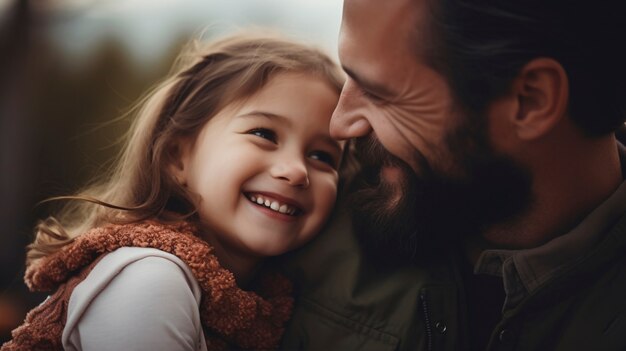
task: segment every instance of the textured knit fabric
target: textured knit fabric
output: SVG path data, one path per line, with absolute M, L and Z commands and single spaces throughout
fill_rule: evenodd
M 196 229 L 188 223 L 165 225 L 154 222 L 143 222 L 138 224 L 112 225 L 93 229 L 77 238 L 61 250 L 32 264 L 26 271 L 25 280 L 30 290 L 41 291 L 57 290 L 50 298 L 29 313 L 24 324 L 13 331 L 13 340 L 3 345 L 2 350 L 61 350 L 61 336 L 65 322 L 68 302 L 72 291 L 87 275 L 98 258 L 121 247 L 151 247 L 170 253 L 180 258 L 191 270 L 203 293 L 200 309 L 200 315 L 205 331 L 208 349 L 225 349 L 234 347 L 248 349 L 271 349 L 276 347 L 292 310 L 291 284 L 280 276 L 268 276 L 262 279 L 257 293 L 242 290 L 237 286 L 233 274 L 221 267 L 213 252 L 213 248 L 195 235 Z

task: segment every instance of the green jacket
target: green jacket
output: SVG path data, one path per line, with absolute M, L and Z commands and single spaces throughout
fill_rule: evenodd
M 283 338 L 282 349 L 290 350 L 468 350 L 467 306 L 458 264 L 453 257 L 443 257 L 441 261 L 430 266 L 388 269 L 372 266 L 361 254 L 351 228 L 349 217 L 345 213 L 337 215 L 327 230 L 311 243 L 289 257 L 287 268 L 299 289 L 294 315 Z M 503 311 L 502 317 L 492 334 L 487 350 L 626 350 L 626 215 L 621 214 L 600 242 L 549 283 L 541 286 L 514 307 Z

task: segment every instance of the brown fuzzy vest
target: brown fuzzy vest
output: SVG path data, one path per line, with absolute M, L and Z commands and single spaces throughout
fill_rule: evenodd
M 55 293 L 28 314 L 24 323 L 12 332 L 13 339 L 2 346 L 1 351 L 18 350 L 62 350 L 61 337 L 66 322 L 68 301 L 74 288 L 83 281 L 95 265 L 104 255 L 121 247 L 142 247 L 155 248 L 175 255 L 188 265 L 202 290 L 202 298 L 200 306 L 200 315 L 206 338 L 208 350 L 237 348 L 267 350 L 277 347 L 283 332 L 285 322 L 289 319 L 293 305 L 290 282 L 281 276 L 273 275 L 262 278 L 258 293 L 241 290 L 236 284 L 233 274 L 220 266 L 211 246 L 196 236 L 196 229 L 188 223 L 166 225 L 155 222 L 144 222 L 136 224 L 112 225 L 93 229 L 80 236 L 61 250 L 36 262 L 27 268 L 24 281 L 32 291 L 50 291 L 56 288 Z

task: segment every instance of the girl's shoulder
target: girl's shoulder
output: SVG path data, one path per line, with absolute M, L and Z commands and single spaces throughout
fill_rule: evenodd
M 175 288 L 180 291 L 182 286 L 200 299 L 201 290 L 189 266 L 175 255 L 155 248 L 133 247 L 122 247 L 104 256 L 94 267 L 87 277 L 74 289 L 69 305 L 77 304 L 80 298 L 100 294 L 105 290 L 111 288 L 120 288 L 122 291 L 126 290 L 130 293 L 142 293 L 143 289 L 157 288 L 162 289 Z M 127 285 L 118 285 L 128 279 Z M 185 284 L 172 284 L 184 280 Z
M 141 341 L 142 349 L 202 349 L 204 338 L 199 313 L 201 290 L 189 267 L 179 257 L 154 248 L 122 247 L 104 256 L 87 276 L 73 291 L 69 300 L 66 324 L 63 333 L 62 341 L 66 349 L 87 349 L 95 347 L 102 350 L 102 345 L 108 345 L 107 349 L 124 349 Z

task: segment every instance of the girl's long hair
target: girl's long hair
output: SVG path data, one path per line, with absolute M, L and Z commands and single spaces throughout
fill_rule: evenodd
M 39 222 L 35 228 L 36 236 L 34 242 L 28 246 L 27 265 L 40 258 L 55 252 L 89 229 L 109 223 L 131 223 L 150 218 L 165 222 L 187 218 L 194 219 L 195 208 L 189 194 L 172 177 L 167 170 L 176 157 L 172 144 L 180 138 L 194 138 L 207 121 L 227 105 L 249 97 L 261 89 L 273 75 L 283 72 L 297 72 L 312 74 L 326 80 L 339 93 L 343 83 L 343 75 L 333 61 L 319 50 L 272 35 L 239 34 L 208 44 L 203 44 L 198 41 L 191 42 L 176 61 L 169 77 L 155 87 L 135 105 L 129 114 L 135 118 L 124 145 L 111 171 L 98 181 L 94 181 L 76 195 L 53 198 L 48 200 L 69 200 L 57 214 Z

